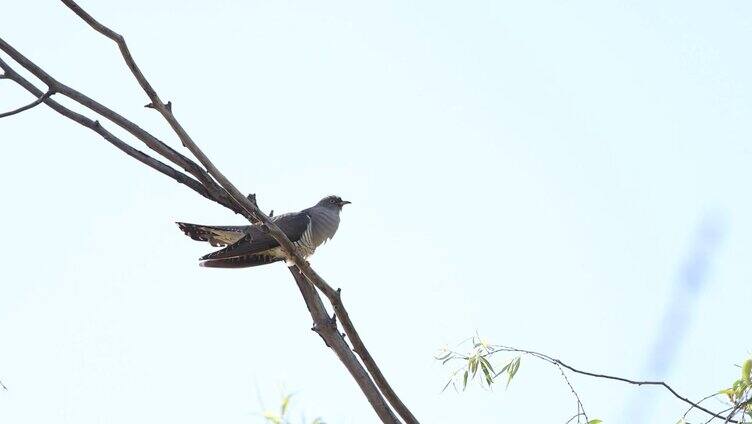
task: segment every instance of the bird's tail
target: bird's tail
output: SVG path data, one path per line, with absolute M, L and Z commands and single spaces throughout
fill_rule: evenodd
M 200 267 L 221 268 L 243 268 L 264 265 L 283 260 L 282 258 L 270 256 L 271 255 L 260 255 L 249 255 L 220 259 L 213 259 L 205 260 L 200 263 Z
M 176 223 L 183 232 L 193 240 L 208 242 L 213 246 L 226 246 L 234 243 L 245 235 L 245 230 L 248 226 L 216 226 L 200 225 L 181 222 Z

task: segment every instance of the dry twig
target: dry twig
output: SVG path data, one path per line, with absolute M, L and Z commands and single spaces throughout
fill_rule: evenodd
M 32 108 L 40 104 L 53 95 L 55 91 L 49 90 L 41 96 L 40 96 L 34 101 L 26 105 L 5 113 L 0 113 L 0 118 L 2 118 L 14 115 Z

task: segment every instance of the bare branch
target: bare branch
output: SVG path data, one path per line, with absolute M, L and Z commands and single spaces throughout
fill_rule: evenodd
M 574 415 L 565 422 L 565 424 L 569 424 L 571 422 L 575 419 L 579 420 L 577 421 L 579 424 L 580 420 L 580 417 L 584 415 L 582 412 L 578 412 L 578 413 Z
M 577 404 L 577 409 L 578 413 L 576 416 L 579 423 L 579 416 L 583 416 L 587 424 L 590 421 L 585 411 L 584 406 L 577 392 L 574 388 L 566 374 L 559 364 L 555 364 L 559 370 L 566 384 L 567 384 L 576 400 Z
M 71 0 L 62 0 L 63 3 L 95 30 L 106 37 L 116 42 L 127 65 L 136 78 L 136 79 L 152 102 L 150 106 L 158 108 L 167 106 L 160 101 L 155 102 L 158 98 L 155 91 L 146 79 L 132 57 L 123 36 L 117 33 L 104 25 L 100 23 L 84 10 L 75 2 Z
M 313 330 L 321 336 L 328 347 L 332 348 L 366 395 L 384 423 L 400 423 L 392 413 L 385 401 L 378 393 L 377 389 L 367 372 L 363 368 L 338 330 L 334 318 L 330 318 L 322 301 L 314 288 L 297 267 L 293 266 L 289 269 L 306 303 L 307 308 L 314 320 Z
M 50 97 L 54 94 L 54 90 L 48 90 L 48 91 L 31 103 L 11 111 L 0 114 L 0 118 L 11 116 L 32 108 L 42 103 L 46 99 Z
M 116 147 L 128 155 L 161 173 L 187 186 L 208 199 L 216 201 L 201 183 L 190 177 L 138 150 L 129 145 L 108 131 L 96 121 L 93 120 L 71 110 L 51 99 L 48 98 L 42 101 L 55 111 L 81 125 L 94 131 Z M 34 95 L 41 98 L 43 92 L 37 88 L 30 82 L 16 72 L 5 62 L 0 57 L 0 67 L 5 73 L 5 77 L 15 82 Z
M 174 116 L 170 107 L 162 101 L 135 62 L 123 36 L 100 23 L 72 0 L 61 1 L 95 30 L 116 43 L 127 65 L 136 79 L 151 101 L 149 105 L 159 111 L 178 136 L 183 144 L 197 159 L 238 204 L 252 222 L 261 222 L 305 277 L 326 295 L 342 322 L 347 335 L 352 340 L 357 352 L 383 394 L 407 423 L 419 423 L 411 413 L 389 385 L 375 362 L 366 349 L 354 327 L 340 298 L 339 291 L 335 291 L 329 284 L 314 271 L 286 236 L 256 204 L 244 196 L 218 169 L 192 139 Z
M 58 93 L 71 99 L 106 118 L 145 143 L 148 147 L 193 175 L 194 179 L 133 148 L 104 129 L 99 123 L 64 107 L 47 96 L 4 64 L 5 73 L 1 78 L 12 79 L 39 98 L 31 107 L 44 103 L 63 115 L 93 130 L 120 149 L 145 164 L 187 185 L 204 196 L 242 214 L 252 222 L 258 223 L 275 238 L 297 268 L 294 274 L 297 282 L 307 281 L 323 292 L 334 306 L 335 314 L 342 316 L 344 329 L 376 382 L 377 389 L 370 377 L 337 330 L 335 322 L 319 315 L 322 310 L 327 315 L 317 291 L 308 285 L 309 290 L 301 290 L 314 320 L 316 330 L 332 348 L 354 377 L 384 423 L 398 423 L 378 388 L 403 417 L 406 423 L 418 423 L 414 417 L 391 389 L 360 339 L 340 299 L 339 293 L 326 283 L 310 266 L 278 227 L 253 202 L 241 195 L 237 189 L 213 164 L 194 142 L 173 115 L 170 101 L 166 104 L 161 101 L 132 58 L 123 37 L 98 22 L 71 0 L 61 1 L 97 31 L 116 42 L 129 68 L 152 102 L 148 104 L 160 112 L 176 133 L 182 142 L 206 169 L 171 148 L 126 118 L 80 92 L 56 80 L 0 38 L 0 49 L 47 85 L 51 93 Z
M 58 81 L 6 42 L 0 37 L 0 49 L 6 53 L 15 61 L 30 72 L 58 94 L 68 97 L 82 105 L 106 118 L 139 139 L 150 148 L 165 158 L 194 176 L 220 204 L 225 205 L 235 212 L 243 212 L 228 197 L 226 192 L 214 181 L 208 173 L 197 164 L 152 135 L 133 122 L 98 102 L 78 91 Z
M 327 295 L 331 302 L 335 312 L 339 318 L 343 328 L 346 334 L 353 346 L 353 350 L 358 354 L 376 383 L 386 398 L 406 423 L 418 423 L 416 418 L 398 396 L 386 379 L 380 369 L 363 342 L 349 316 L 349 314 L 341 300 L 341 289 L 336 289 L 336 297 L 333 299 Z

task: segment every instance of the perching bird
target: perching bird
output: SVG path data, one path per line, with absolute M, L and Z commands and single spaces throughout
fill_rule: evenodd
M 228 246 L 223 249 L 206 255 L 200 258 L 200 266 L 222 268 L 241 268 L 268 264 L 286 259 L 278 243 L 269 235 L 263 232 L 258 225 L 242 226 L 208 226 L 176 222 L 181 230 L 194 240 L 208 242 L 213 246 Z M 338 228 L 342 207 L 351 202 L 342 200 L 340 197 L 332 195 L 324 198 L 315 205 L 301 211 L 272 217 L 272 221 L 278 226 L 305 257 L 311 256 L 318 247 L 333 237 Z

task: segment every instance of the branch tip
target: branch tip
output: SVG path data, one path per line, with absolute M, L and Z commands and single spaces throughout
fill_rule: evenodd
M 56 92 L 51 88 L 35 100 L 28 104 L 8 112 L 0 113 L 0 118 L 2 118 L 14 115 L 30 109 L 44 102 Z

